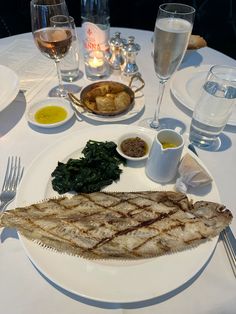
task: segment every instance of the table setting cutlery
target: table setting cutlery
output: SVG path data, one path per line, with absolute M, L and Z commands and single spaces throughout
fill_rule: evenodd
M 22 177 L 24 169 L 21 164 L 21 160 L 20 157 L 14 157 L 12 156 L 8 158 L 7 167 L 5 174 L 4 180 L 1 193 L 0 194 L 0 202 L 1 200 L 0 209 L 0 213 L 4 212 L 6 208 L 15 198 L 17 190 L 18 185 Z
M 236 242 L 231 234 L 235 228 L 235 220 L 229 215 L 230 227 L 226 226 L 208 241 L 206 229 L 215 231 L 219 225 L 209 214 L 200 227 L 200 216 L 209 213 L 208 203 L 215 202 L 217 215 L 226 217 L 229 212 L 235 217 L 233 185 L 236 169 L 233 165 L 233 157 L 236 153 L 235 132 L 225 130 L 226 135 L 232 145 L 215 153 L 203 151 L 189 140 L 190 113 L 194 111 L 192 104 L 197 98 L 211 65 L 224 64 L 232 67 L 236 64 L 208 47 L 192 54 L 186 63 L 181 58 L 180 67 L 169 63 L 173 57 L 172 44 L 177 51 L 176 59 L 185 47 L 180 35 L 187 36 L 185 31 L 167 30 L 161 27 L 169 17 L 161 17 L 158 12 L 155 28 L 160 25 L 158 38 L 154 38 L 155 47 L 169 36 L 173 36 L 170 49 L 158 47 L 160 55 L 155 58 L 165 59 L 158 70 L 154 69 L 155 56 L 150 56 L 151 49 L 150 38 L 153 32 L 118 28 L 114 28 L 114 34 L 122 34 L 122 38 L 135 38 L 141 49 L 124 56 L 119 40 L 110 43 L 111 60 L 102 58 L 102 62 L 108 61 L 111 69 L 108 81 L 116 81 L 129 86 L 129 78 L 121 76 L 128 58 L 123 59 L 117 69 L 114 61 L 123 56 L 137 61 L 141 75 L 146 84 L 144 89 L 136 94 L 134 103 L 123 112 L 107 115 L 101 110 L 94 112 L 81 104 L 83 90 L 106 79 L 92 76 L 92 83 L 86 74 L 85 58 L 81 57 L 83 76 L 79 82 L 63 84 L 66 96 L 53 99 L 48 91 L 54 91 L 58 84 L 56 72 L 47 73 L 39 59 L 35 60 L 35 67 L 39 69 L 37 83 L 31 83 L 37 76 L 30 61 L 32 72 L 23 71 L 19 72 L 21 86 L 20 95 L 25 94 L 25 115 L 14 124 L 13 132 L 6 132 L 1 136 L 2 144 L 0 195 L 0 234 L 1 276 L 3 284 L 0 290 L 3 311 L 11 313 L 22 311 L 26 314 L 32 313 L 37 305 L 39 311 L 47 313 L 49 308 L 53 314 L 60 308 L 61 312 L 114 313 L 116 308 L 119 312 L 150 313 L 158 312 L 171 314 L 175 308 L 184 313 L 201 314 L 218 310 L 229 313 L 235 308 Z M 71 189 L 63 196 L 55 187 L 55 171 L 59 167 L 75 164 L 84 162 L 85 147 L 90 140 L 99 143 L 114 142 L 124 154 L 125 164 L 120 165 L 120 178 L 101 190 L 94 193 Z M 156 103 L 158 84 L 163 67 L 171 75 L 167 82 L 162 103 L 161 132 L 173 133 L 168 128 L 179 133 L 184 140 L 176 144 L 169 137 L 164 140 L 157 137 L 160 128 L 141 127 L 141 120 L 154 117 L 154 112 L 160 109 Z M 60 101 L 67 102 L 73 114 L 71 121 L 55 130 L 41 129 L 34 125 L 36 114 L 52 106 L 61 107 Z M 134 139 L 142 144 L 145 155 L 140 157 L 132 156 L 121 145 Z M 175 175 L 166 182 L 159 178 L 159 173 L 154 173 L 160 163 L 166 177 L 171 163 L 164 164 L 169 156 L 177 161 L 177 165 L 173 166 Z M 104 69 L 100 64 L 98 53 L 87 62 L 94 72 Z M 197 169 L 193 167 L 194 162 L 210 176 L 203 185 Z M 69 181 L 65 172 L 57 172 L 58 185 Z M 153 204 L 154 191 L 165 196 Z M 20 58 L 20 42 L 11 54 Z M 55 122 L 39 123 L 44 128 L 56 126 Z M 186 190 L 177 188 L 177 179 L 185 183 Z M 180 200 L 176 199 L 179 194 L 185 195 L 190 201 Z M 24 50 L 32 60 L 33 52 L 25 46 Z M 34 44 L 31 32 L 29 42 L 40 56 Z M 39 6 L 49 1 L 31 0 Z M 60 66 L 69 57 L 69 53 L 60 59 Z M 185 246 L 183 250 L 174 250 L 181 242 Z M 194 66 L 197 53 L 201 67 Z M 55 206 L 61 197 L 64 208 Z M 205 206 L 192 211 L 201 201 Z M 32 27 L 35 39 L 40 31 Z M 139 197 L 142 210 L 136 202 L 135 194 Z M 167 3 L 163 9 L 167 12 L 172 4 Z M 171 64 L 177 68 L 172 72 L 167 69 Z M 153 169 L 146 171 L 148 162 L 153 165 Z M 150 155 L 152 144 L 158 147 Z M 81 29 L 77 29 L 80 35 L 79 40 L 82 47 Z M 192 245 L 202 236 L 203 242 Z M 88 174 L 82 177 L 90 180 L 92 175 Z M 43 234 L 43 238 L 33 238 L 37 234 Z M 103 99 L 107 100 L 107 95 L 97 95 Z M 221 197 L 227 204 L 227 209 L 221 202 Z M 192 210 L 184 209 L 187 202 Z M 86 168 L 80 165 L 79 174 Z M 17 104 L 15 100 L 10 107 L 15 108 Z M 117 94 L 108 92 L 108 98 Z M 177 145 L 167 148 L 166 143 Z M 30 111 L 33 122 L 27 117 Z M 8 118 L 14 120 L 14 112 Z M 182 153 L 175 158 L 178 149 Z M 65 1 L 57 0 L 51 5 Z M 221 138 L 222 142 L 225 148 L 225 138 Z M 98 169 L 94 161 L 90 164 Z M 165 226 L 169 223 L 173 231 Z M 77 23 L 77 16 L 71 11 Z M 21 59 L 15 62 L 19 67 Z M 120 54 L 116 55 L 119 44 Z M 169 194 L 174 197 L 172 204 Z M 103 259 L 97 258 L 101 252 Z M 93 156 L 99 159 L 96 151 Z M 190 158 L 192 168 L 188 167 Z M 152 154 L 153 160 L 147 160 Z M 27 173 L 23 168 L 27 164 Z M 15 297 L 12 304 L 12 292 Z M 26 72 L 28 81 L 24 79 Z M 160 238 L 159 230 L 163 231 Z M 193 23 L 193 17 L 188 25 Z M 40 37 L 44 42 L 45 36 Z
M 220 233 L 222 234 L 220 235 L 224 245 L 224 247 L 228 257 L 232 270 L 235 277 L 236 279 L 236 252 L 235 254 L 236 246 L 236 241 L 230 228 L 231 227 L 228 227 Z M 231 241 L 233 241 L 234 239 L 234 242 Z M 230 236 L 231 234 L 231 238 Z M 231 239 L 232 236 L 232 240 Z
M 153 292 L 157 296 L 162 295 L 182 284 L 202 268 L 209 259 L 217 243 L 218 238 L 216 237 L 211 241 L 207 241 L 197 248 L 175 254 L 167 255 L 142 263 L 134 264 L 134 261 L 119 262 L 107 261 L 105 265 L 100 261 L 96 262 L 73 256 L 57 253 L 40 246 L 36 243 L 26 239 L 20 233 L 20 240 L 26 250 L 26 253 L 34 263 L 40 267 L 42 273 L 46 275 L 53 283 L 59 283 L 65 290 L 72 291 L 79 295 L 85 295 L 90 298 L 95 298 L 104 301 L 130 302 L 148 299 Z M 27 202 L 32 203 L 38 200 L 48 199 L 57 195 L 50 184 L 50 175 L 53 168 L 57 165 L 58 161 L 66 160 L 68 156 L 75 158 L 83 148 L 88 139 L 103 141 L 111 140 L 117 142 L 121 135 L 131 132 L 141 132 L 146 134 L 151 137 L 155 136 L 157 131 L 134 126 L 118 125 L 105 125 L 98 127 L 90 127 L 89 130 L 80 130 L 79 139 L 78 143 L 78 132 L 71 133 L 59 142 L 54 143 L 45 151 L 40 155 L 30 168 L 20 186 L 19 193 L 17 200 L 18 204 L 24 204 L 24 201 L 27 197 Z M 130 177 L 136 178 L 132 182 L 132 191 L 153 190 L 162 189 L 161 185 L 153 181 L 149 180 L 145 173 L 145 168 L 134 162 L 128 161 L 129 166 L 124 168 L 121 178 L 115 185 L 116 190 L 121 191 L 130 191 Z M 137 283 L 133 284 L 133 277 L 138 279 L 137 274 L 143 273 L 145 284 L 148 288 L 143 291 Z M 213 181 L 212 189 L 203 198 L 203 200 L 211 199 L 218 200 L 217 189 Z M 101 276 L 104 283 L 103 291 L 96 289 L 97 276 Z M 117 294 L 111 287 L 116 280 L 116 285 L 122 288 L 122 293 Z M 34 183 L 36 179 L 38 188 L 29 194 L 29 190 Z M 174 181 L 164 187 L 169 190 L 173 190 Z M 61 267 L 66 262 L 68 267 L 62 274 Z M 89 283 L 88 291 L 85 286 L 81 284 L 81 280 Z M 89 272 L 87 268 L 88 263 L 93 267 L 93 273 Z M 75 272 L 82 279 L 73 281 Z M 109 268 L 113 271 L 104 274 L 103 270 Z M 159 281 L 152 280 L 154 271 Z M 124 277 L 127 281 L 126 286 L 124 290 Z M 114 191 L 114 185 L 107 190 Z M 184 154 L 189 150 L 184 146 Z M 47 271 L 43 264 L 46 260 Z M 167 283 L 165 278 L 170 278 Z M 55 270 L 55 262 L 58 266 Z M 116 267 L 121 264 L 123 267 Z
M 236 254 L 235 252 L 236 242 L 234 238 L 234 247 L 228 235 L 229 231 L 232 235 L 233 238 L 233 236 L 232 232 L 230 228 L 231 227 L 228 227 L 220 233 L 220 237 L 223 242 L 225 250 L 231 266 L 234 275 L 236 278 Z M 193 144 L 191 142 L 188 146 L 188 149 L 192 151 L 197 157 L 198 155 L 198 154 Z

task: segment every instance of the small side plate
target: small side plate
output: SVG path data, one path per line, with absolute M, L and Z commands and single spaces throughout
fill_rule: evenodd
M 19 91 L 20 82 L 19 81 L 18 75 L 11 69 L 3 65 L 0 65 L 0 79 L 1 83 L 0 90 L 0 112 L 8 106 L 16 97 Z
M 57 127 L 65 123 L 69 120 L 71 119 L 74 114 L 74 112 L 71 106 L 69 101 L 63 98 L 50 97 L 37 102 L 32 105 L 29 109 L 27 113 L 27 117 L 29 122 L 34 125 L 39 127 L 46 128 L 52 128 Z M 61 107 L 66 110 L 67 114 L 67 115 L 64 120 L 55 123 L 47 124 L 40 123 L 35 120 L 35 115 L 38 110 L 48 106 L 56 106 Z

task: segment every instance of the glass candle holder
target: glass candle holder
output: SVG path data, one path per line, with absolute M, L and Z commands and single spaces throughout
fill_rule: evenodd
M 108 62 L 103 51 L 98 50 L 94 50 L 92 51 L 91 51 L 85 55 L 85 70 L 87 78 L 91 80 L 95 80 L 107 77 L 109 75 L 110 71 Z

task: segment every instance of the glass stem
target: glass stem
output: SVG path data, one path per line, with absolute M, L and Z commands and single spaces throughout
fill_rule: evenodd
M 154 117 L 150 124 L 151 127 L 157 129 L 159 128 L 159 119 L 160 109 L 164 93 L 166 80 L 160 80 L 159 83 L 159 91 L 157 99 L 156 109 L 155 110 Z
M 60 61 L 58 60 L 56 61 L 55 61 L 57 72 L 58 79 L 59 83 L 58 88 L 59 93 L 63 94 L 65 93 L 62 81 L 62 78 L 60 68 Z

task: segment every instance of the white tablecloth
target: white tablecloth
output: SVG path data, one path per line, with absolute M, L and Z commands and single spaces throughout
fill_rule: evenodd
M 222 242 L 219 242 L 212 258 L 202 273 L 189 281 L 179 289 L 166 295 L 139 303 L 121 304 L 115 304 L 100 302 L 76 296 L 57 287 L 38 272 L 26 255 L 14 230 L 5 230 L 1 232 L 0 255 L 0 313 L 13 314 L 49 313 L 53 314 L 102 313 L 136 313 L 143 314 L 164 313 L 168 314 L 177 313 L 210 314 L 223 313 L 232 314 L 236 312 L 236 282 L 229 264 Z M 26 94 L 20 93 L 10 105 L 0 113 L 0 185 L 1 187 L 8 155 L 20 155 L 26 170 L 30 163 L 42 150 L 70 132 L 78 131 L 93 125 L 99 125 L 100 122 L 72 120 L 65 125 L 56 130 L 40 129 L 29 127 L 25 114 L 31 102 L 46 97 L 48 92 L 58 81 L 50 60 L 48 67 L 50 73 L 44 70 L 45 81 L 40 83 L 35 87 L 31 80 L 37 67 L 37 62 L 41 57 L 40 53 L 34 50 L 39 59 L 32 55 L 34 45 L 31 33 L 12 37 L 0 39 L 0 63 L 10 65 L 20 73 L 20 77 L 25 79 L 21 83 L 21 90 L 30 87 Z M 236 127 L 226 127 L 224 134 L 224 144 L 222 149 L 216 152 L 211 152 L 197 149 L 199 156 L 213 175 L 219 189 L 221 200 L 236 216 L 236 197 L 235 188 L 236 168 L 235 164 L 236 148 Z M 153 115 L 157 92 L 157 79 L 154 71 L 151 53 L 152 47 L 151 38 L 152 32 L 129 29 L 120 29 L 122 36 L 134 35 L 136 40 L 143 47 L 137 57 L 137 63 L 146 83 L 144 92 L 145 96 L 145 110 L 143 115 L 123 122 L 125 124 L 138 124 L 139 120 Z M 194 53 L 185 60 L 181 67 L 193 65 L 197 66 L 201 64 L 224 64 L 236 66 L 236 61 L 210 48 L 203 48 Z M 189 129 L 191 113 L 173 99 L 169 91 L 169 84 L 168 82 L 160 114 L 174 117 L 183 121 Z M 29 60 L 30 56 L 35 57 L 24 64 L 19 64 L 20 49 L 16 49 L 13 53 L 9 45 L 22 46 L 22 40 L 32 41 L 32 49 L 27 57 L 24 52 L 25 60 Z M 75 83 L 81 87 L 90 83 L 85 76 Z M 232 230 L 236 230 L 235 218 L 231 226 Z M 10 57 L 6 50 L 10 48 Z M 81 70 L 84 71 L 83 65 L 81 61 Z M 14 202 L 8 207 L 13 208 Z M 140 289 L 145 289 L 140 283 Z M 115 29 L 111 29 L 112 34 Z

